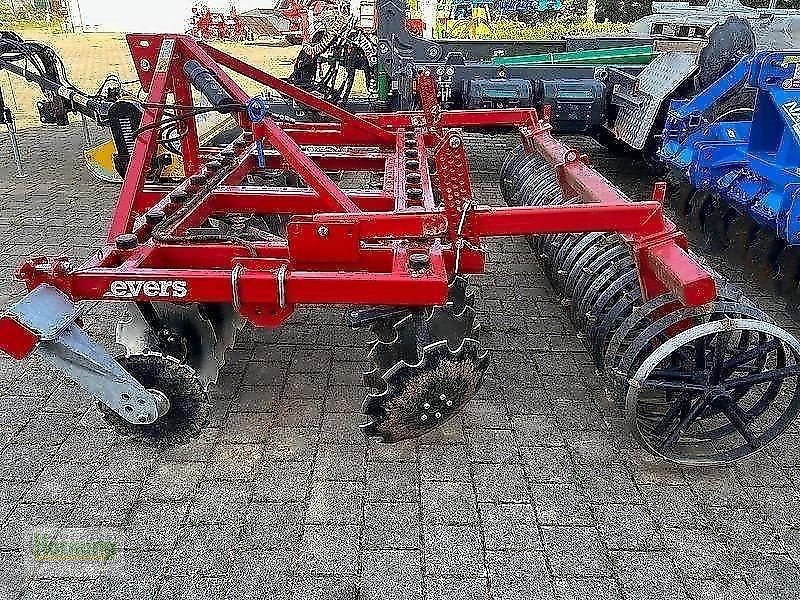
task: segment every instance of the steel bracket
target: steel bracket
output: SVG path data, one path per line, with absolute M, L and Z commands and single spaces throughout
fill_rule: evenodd
M 121 417 L 131 423 L 139 425 L 151 424 L 168 411 L 170 403 L 163 394 L 146 389 L 128 373 L 77 325 L 83 311 L 57 289 L 45 284 L 37 287 L 10 309 L 2 319 L 12 319 L 38 339 L 35 350 L 39 355 L 69 378 L 98 398 Z

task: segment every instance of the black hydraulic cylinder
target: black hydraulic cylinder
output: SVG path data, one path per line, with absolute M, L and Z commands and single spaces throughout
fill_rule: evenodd
M 235 111 L 239 106 L 224 89 L 220 83 L 210 71 L 195 60 L 189 60 L 184 65 L 183 69 L 194 87 L 221 113 L 230 113 Z

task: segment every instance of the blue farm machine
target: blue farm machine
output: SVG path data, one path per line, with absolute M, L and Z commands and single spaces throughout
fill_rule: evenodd
M 666 121 L 660 156 L 669 169 L 670 194 L 680 215 L 692 220 L 703 232 L 710 252 L 725 252 L 765 285 L 775 284 L 785 296 L 791 313 L 800 315 L 800 126 L 800 52 L 767 52 L 747 56 L 722 78 L 691 99 L 672 101 Z

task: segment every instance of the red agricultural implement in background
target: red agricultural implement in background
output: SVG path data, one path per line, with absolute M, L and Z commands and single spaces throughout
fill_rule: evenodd
M 200 40 L 219 40 L 233 42 L 240 42 L 253 39 L 253 35 L 248 29 L 235 7 L 231 6 L 228 14 L 213 11 L 204 3 L 199 3 L 192 7 L 192 12 L 188 34 Z
M 336 1 L 330 0 L 278 0 L 273 12 L 282 16 L 285 21 L 285 26 L 278 32 L 291 44 L 308 44 L 312 42 L 314 24 L 321 18 L 324 13 L 329 13 L 334 22 L 328 23 L 329 19 L 323 18 L 321 26 L 338 24 L 336 17 L 338 13 Z
M 198 3 L 193 8 L 187 33 L 196 39 L 203 40 L 219 40 L 231 42 L 251 41 L 263 37 L 282 37 L 290 44 L 310 44 L 315 32 L 320 31 L 316 44 L 323 36 L 335 36 L 347 21 L 334 0 L 278 0 L 273 8 L 258 8 L 239 13 L 233 5 L 227 14 L 213 11 L 204 3 Z
M 664 215 L 662 185 L 649 201 L 632 202 L 589 166 L 586 158 L 551 136 L 547 120 L 530 110 L 439 111 L 432 75 L 420 72 L 417 83 L 422 112 L 354 115 L 223 52 L 181 35 L 128 35 L 132 56 L 147 97 L 135 144 L 105 243 L 96 256 L 77 268 L 64 259 L 34 258 L 18 270 L 30 293 L 0 318 L 0 348 L 18 360 L 36 351 L 99 398 L 104 415 L 121 433 L 161 443 L 183 442 L 198 432 L 208 409 L 207 392 L 245 320 L 256 327 L 278 327 L 301 305 L 346 305 L 350 325 L 369 328 L 375 336 L 368 353 L 374 368 L 366 374 L 365 433 L 389 442 L 420 436 L 458 413 L 477 394 L 488 366 L 488 355 L 480 344 L 473 296 L 468 291 L 468 275 L 485 272 L 487 238 L 514 235 L 534 236 L 536 250 L 551 268 L 550 275 L 572 300 L 573 318 L 588 332 L 600 366 L 605 366 L 623 397 L 632 431 L 647 449 L 677 462 L 724 462 L 758 451 L 788 427 L 800 407 L 797 379 L 800 344 L 725 285 L 686 250 L 686 239 Z M 497 127 L 518 127 L 523 143 L 504 164 L 501 184 L 511 206 L 485 206 L 472 194 L 463 127 Z M 113 358 L 81 330 L 81 301 L 123 302 L 129 308 L 116 333 L 127 354 Z M 263 97 L 249 97 L 231 75 L 243 75 L 323 116 L 322 122 L 305 123 L 282 120 Z M 194 123 L 200 110 L 233 115 L 244 134 L 227 147 L 202 147 Z M 186 177 L 179 181 L 155 176 L 164 131 L 176 124 Z M 195 108 L 193 89 L 204 96 L 213 108 Z

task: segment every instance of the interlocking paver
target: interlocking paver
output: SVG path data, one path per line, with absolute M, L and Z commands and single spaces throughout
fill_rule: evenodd
M 363 481 L 366 462 L 364 449 L 362 445 L 329 445 L 321 444 L 318 451 L 313 464 L 313 478 L 324 480 L 353 481 Z
M 427 600 L 488 600 L 488 593 L 487 580 L 484 578 L 441 578 L 428 576 L 425 582 L 425 592 Z
M 542 526 L 542 535 L 545 549 L 554 577 L 568 578 L 583 577 L 604 577 L 610 575 L 609 559 L 595 527 Z
M 662 548 L 664 544 L 659 525 L 654 519 L 645 505 L 616 504 L 594 506 L 594 514 L 601 538 L 608 549 L 617 550 L 645 550 Z
M 466 445 L 444 445 L 440 446 L 424 445 L 420 449 L 420 460 L 421 480 L 426 481 L 470 481 L 470 465 L 467 455 Z
M 421 484 L 422 519 L 425 524 L 458 525 L 469 525 L 477 523 L 477 512 L 475 494 L 471 483 L 463 482 L 426 482 Z
M 614 579 L 607 578 L 603 579 L 585 578 L 579 579 L 558 579 L 554 580 L 555 599 L 560 600 L 621 600 L 622 596 L 617 583 Z
M 315 524 L 336 523 L 360 523 L 363 516 L 362 501 L 364 494 L 364 482 L 346 481 L 315 481 L 311 487 L 311 491 L 307 500 L 307 507 L 306 522 Z
M 489 550 L 542 550 L 542 546 L 535 509 L 529 504 L 498 504 L 488 503 L 479 505 L 485 548 Z
M 370 501 L 389 501 L 414 502 L 419 500 L 419 474 L 417 464 L 412 462 L 369 462 L 366 467 L 365 482 L 365 496 Z
M 356 525 L 306 525 L 300 545 L 294 571 L 303 572 L 319 575 L 333 575 L 344 576 L 357 574 L 359 567 L 360 526 Z
M 594 524 L 594 520 L 589 502 L 589 498 L 582 488 L 572 483 L 538 483 L 531 486 L 531 492 L 539 523 L 549 526 L 590 526 Z
M 476 526 L 462 525 L 424 525 L 424 537 L 425 567 L 427 574 L 442 576 L 464 576 L 475 577 L 485 575 L 484 559 L 479 532 Z
M 361 587 L 362 597 L 366 600 L 421 600 L 423 583 L 420 554 L 419 550 L 371 550 L 364 553 L 362 560 L 363 566 L 361 581 Z
M 519 464 L 494 464 L 472 463 L 472 475 L 476 491 L 477 502 L 505 502 L 509 503 L 529 501 L 530 497 L 525 472 L 523 466 Z
M 487 552 L 486 557 L 490 591 L 491 597 L 500 600 L 507 600 L 521 598 L 536 600 L 550 600 L 554 598 L 552 583 L 546 557 L 543 553 L 528 551 L 505 551 L 503 552 Z
M 0 359 L 0 598 L 53 597 L 143 599 L 192 597 L 290 599 L 423 598 L 427 600 L 607 600 L 784 600 L 800 593 L 800 427 L 781 439 L 764 454 L 731 468 L 683 469 L 646 455 L 624 432 L 622 412 L 613 405 L 582 344 L 524 240 L 492 241 L 488 275 L 478 278 L 477 305 L 493 360 L 483 390 L 461 417 L 417 441 L 385 446 L 366 441 L 358 430 L 365 335 L 342 328 L 340 310 L 302 309 L 277 332 L 244 329 L 212 394 L 214 405 L 209 426 L 187 446 L 157 450 L 119 439 L 98 414 L 93 399 L 36 359 L 22 364 Z M 15 299 L 22 289 L 10 276 L 19 261 L 42 250 L 88 256 L 102 237 L 116 189 L 94 183 L 70 157 L 79 155 L 80 130 L 49 130 L 47 138 L 23 131 L 28 180 L 11 178 L 6 145 L 0 145 L 0 226 L 9 238 L 0 243 L 0 299 Z M 94 572 L 54 579 L 52 565 L 36 575 L 30 567 L 30 534 L 37 528 L 58 529 L 106 527 L 121 542 L 121 553 Z M 472 163 L 483 172 L 495 173 L 512 138 L 497 137 L 479 144 Z M 100 341 L 111 342 L 119 307 L 101 307 L 87 312 L 86 326 Z M 642 185 L 594 146 L 600 167 L 614 170 L 630 193 L 644 195 Z M 768 313 L 781 320 L 781 302 L 741 283 Z M 477 195 L 489 202 L 499 201 L 494 179 L 482 176 L 474 182 Z M 64 163 L 42 161 L 44 155 L 66 158 Z M 43 152 L 29 152 L 35 138 Z
M 683 600 L 688 599 L 681 577 L 676 571 L 673 558 L 669 553 L 660 551 L 611 551 L 610 556 L 614 574 L 621 587 L 625 598 L 633 598 L 637 600 L 665 600 L 676 599 Z
M 370 549 L 417 549 L 421 547 L 420 507 L 418 503 L 369 502 L 364 505 L 364 530 L 363 547 Z
M 163 549 L 172 550 L 181 531 L 182 524 L 185 520 L 188 509 L 188 502 L 184 501 L 150 502 L 145 501 L 135 504 L 126 521 L 124 546 L 129 549 Z

